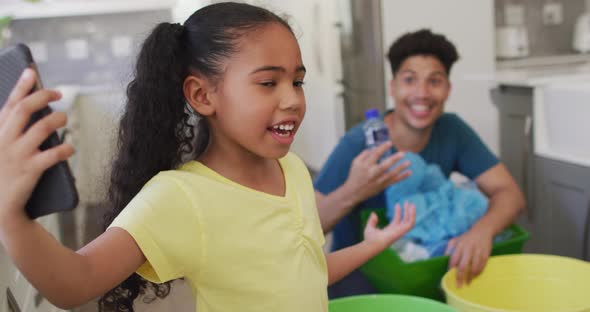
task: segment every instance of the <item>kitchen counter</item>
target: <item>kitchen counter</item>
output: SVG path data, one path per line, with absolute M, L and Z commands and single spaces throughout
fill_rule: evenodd
M 520 59 L 498 60 L 496 64 L 496 70 L 494 79 L 495 85 L 501 85 L 523 87 L 531 87 L 565 81 L 571 81 L 590 80 L 590 54 L 569 54 L 569 55 L 534 57 Z
M 532 87 L 539 86 L 566 81 L 590 81 L 590 62 L 580 62 L 580 63 L 549 65 L 524 67 L 520 68 L 502 69 L 497 70 L 495 74 L 495 81 L 497 85 L 504 85 L 526 87 Z

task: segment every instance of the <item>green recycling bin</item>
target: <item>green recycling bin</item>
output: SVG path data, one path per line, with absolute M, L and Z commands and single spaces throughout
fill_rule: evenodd
M 441 280 L 448 269 L 449 256 L 442 256 L 414 262 L 404 262 L 393 249 L 387 248 L 362 266 L 361 270 L 373 286 L 381 293 L 404 294 L 423 297 L 444 301 L 444 294 L 440 286 Z M 516 225 L 512 225 L 506 229 L 512 234 L 508 239 L 494 244 L 491 255 L 513 254 L 522 252 L 523 245 L 529 237 L 528 232 Z M 379 209 L 366 209 L 361 212 L 361 223 L 363 229 L 371 212 L 376 212 L 379 217 L 379 227 L 387 224 L 384 207 Z

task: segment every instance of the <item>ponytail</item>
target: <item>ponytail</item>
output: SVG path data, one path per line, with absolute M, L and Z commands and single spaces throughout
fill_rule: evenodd
M 121 119 L 118 134 L 118 142 L 108 190 L 108 201 L 113 210 L 105 217 L 105 229 L 148 181 L 159 172 L 176 168 L 180 163 L 183 154 L 192 152 L 193 131 L 189 121 L 190 115 L 185 112 L 185 102 L 182 89 L 184 79 L 188 74 L 185 51 L 182 45 L 184 28 L 178 24 L 160 23 L 144 43 L 137 61 L 135 77 L 128 86 L 126 107 Z M 105 294 L 99 301 L 99 311 L 133 311 L 133 301 L 141 294 L 151 291 L 158 297 L 165 297 L 170 289 L 170 283 L 158 284 L 150 283 L 134 273 L 118 287 Z

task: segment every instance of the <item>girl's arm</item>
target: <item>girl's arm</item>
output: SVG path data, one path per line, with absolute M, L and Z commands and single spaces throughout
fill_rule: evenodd
M 415 206 L 404 202 L 404 210 L 403 217 L 400 216 L 400 209 L 399 205 L 395 207 L 395 215 L 389 225 L 382 229 L 377 229 L 378 216 L 373 212 L 367 222 L 364 233 L 365 240 L 357 244 L 326 255 L 326 259 L 328 268 L 328 281 L 330 285 L 338 281 L 356 269 L 386 248 L 387 248 L 406 233 L 413 227 L 415 219 Z
M 12 219 L 9 224 L 1 223 L 0 238 L 8 254 L 21 272 L 38 291 L 53 304 L 63 309 L 70 309 L 83 304 L 105 293 L 119 284 L 139 268 L 145 261 L 145 257 L 133 239 L 126 231 L 119 228 L 112 228 L 84 247 L 75 252 L 63 246 L 48 232 L 38 223 L 28 219 L 24 214 L 22 219 L 18 220 Z
M 87 302 L 117 285 L 135 271 L 146 260 L 135 242 L 127 232 L 116 228 L 108 231 L 78 252 L 74 252 L 64 247 L 57 241 L 39 224 L 26 216 L 24 207 L 37 182 L 44 171 L 58 162 L 65 160 L 73 154 L 73 148 L 66 143 L 42 152 L 37 148 L 51 133 L 66 124 L 66 116 L 62 113 L 53 113 L 40 120 L 24 132 L 32 113 L 39 110 L 60 97 L 60 93 L 49 90 L 43 90 L 27 95 L 36 81 L 34 70 L 26 69 L 0 112 L 0 241 L 18 268 L 25 276 L 46 298 L 59 307 L 68 308 Z

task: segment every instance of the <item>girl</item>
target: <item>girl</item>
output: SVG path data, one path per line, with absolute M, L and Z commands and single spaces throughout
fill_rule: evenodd
M 353 270 L 391 244 L 412 227 L 415 215 L 413 206 L 406 204 L 402 218 L 399 206 L 391 224 L 381 230 L 376 227 L 377 217 L 372 215 L 365 230 L 365 241 L 325 257 L 321 249 L 324 239 L 317 212 L 311 180 L 302 161 L 288 151 L 305 114 L 305 100 L 302 87 L 305 73 L 298 44 L 288 24 L 276 15 L 264 9 L 244 4 L 222 3 L 206 7 L 194 13 L 183 26 L 166 23 L 158 25 L 144 43 L 138 58 L 135 77 L 127 88 L 128 102 L 120 124 L 118 151 L 112 173 L 109 199 L 114 209 L 109 228 L 99 237 L 75 253 L 63 247 L 37 223 L 27 219 L 23 209 L 26 200 L 43 170 L 71 155 L 74 151 L 67 144 L 40 153 L 37 147 L 50 132 L 65 124 L 65 115 L 54 113 L 22 133 L 30 114 L 60 97 L 56 91 L 45 90 L 26 96 L 34 81 L 34 72 L 26 70 L 0 115 L 0 240 L 20 270 L 41 293 L 59 307 L 70 308 L 88 301 L 123 283 L 102 298 L 99 305 L 102 310 L 133 311 L 132 301 L 146 290 L 145 282 L 138 279 L 134 272 L 152 282 L 160 283 L 183 277 L 187 279 L 196 295 L 198 311 L 327 311 L 326 287 Z M 196 132 L 192 128 L 192 114 L 197 116 Z

